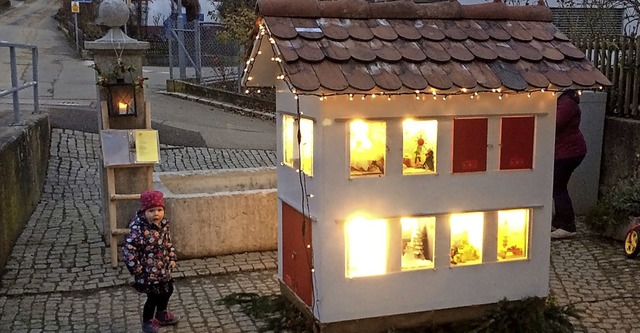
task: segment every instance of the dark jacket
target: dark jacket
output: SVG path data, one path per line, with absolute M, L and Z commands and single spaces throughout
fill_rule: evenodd
M 579 96 L 573 92 L 565 92 L 558 98 L 557 103 L 555 154 L 555 159 L 562 159 L 576 157 L 585 155 L 587 151 L 586 143 L 579 127 L 581 119 L 581 111 L 579 107 Z
M 130 224 L 130 233 L 126 238 L 122 248 L 124 261 L 128 270 L 134 277 L 134 286 L 137 285 L 143 289 L 135 288 L 144 293 L 145 286 L 151 286 L 164 284 L 171 281 L 171 275 L 176 259 L 175 250 L 171 241 L 171 236 L 169 228 L 169 222 L 165 217 L 161 222 L 159 226 L 147 221 L 143 212 L 139 211 Z

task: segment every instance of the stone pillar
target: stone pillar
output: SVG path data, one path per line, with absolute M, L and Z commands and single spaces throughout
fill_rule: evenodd
M 142 58 L 149 47 L 149 43 L 136 40 L 127 36 L 118 28 L 112 28 L 104 37 L 95 41 L 85 43 L 85 48 L 93 53 L 96 69 L 96 83 L 99 78 L 98 69 L 102 77 L 108 76 L 118 66 L 119 62 L 132 71 L 123 73 L 124 82 L 135 84 L 142 76 Z M 101 107 L 103 100 L 110 104 L 107 88 L 99 85 L 98 88 L 100 129 L 146 129 L 147 117 L 143 85 L 136 86 L 135 93 L 137 116 L 111 116 L 106 108 Z M 115 168 L 115 188 L 117 194 L 138 194 L 149 188 L 150 167 Z M 101 157 L 102 198 L 103 224 L 103 237 L 108 246 L 111 245 L 111 230 L 109 220 L 109 199 L 106 192 L 107 186 L 107 172 Z M 133 217 L 139 206 L 138 200 L 116 202 L 116 218 L 117 228 L 127 228 L 129 220 Z M 103 124 L 103 119 L 107 120 L 109 124 Z

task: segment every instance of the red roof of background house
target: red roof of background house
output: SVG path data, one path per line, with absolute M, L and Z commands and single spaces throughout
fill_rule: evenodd
M 268 33 L 275 41 L 276 54 L 280 56 L 285 79 L 300 92 L 328 93 L 397 92 L 435 89 L 456 92 L 463 89 L 482 91 L 497 89 L 520 91 L 547 89 L 577 88 L 585 89 L 611 85 L 608 79 L 587 60 L 584 53 L 573 45 L 568 38 L 553 25 L 551 11 L 545 5 L 527 6 L 508 6 L 501 2 L 472 5 L 460 5 L 457 1 L 422 4 L 404 0 L 372 4 L 362 0 L 319 1 L 315 0 L 258 0 L 258 9 Z

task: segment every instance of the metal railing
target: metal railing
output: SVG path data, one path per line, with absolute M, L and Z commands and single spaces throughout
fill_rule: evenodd
M 0 47 L 5 48 L 9 48 L 10 60 L 11 82 L 11 87 L 7 90 L 0 88 L 0 98 L 12 94 L 13 100 L 13 106 L 14 120 L 12 125 L 21 125 L 22 121 L 20 111 L 20 105 L 18 95 L 19 91 L 33 86 L 33 91 L 34 113 L 39 113 L 38 88 L 38 47 L 30 44 L 21 44 L 4 41 L 0 41 Z M 32 81 L 28 81 L 18 86 L 18 80 L 16 54 L 16 48 L 30 49 L 32 54 Z

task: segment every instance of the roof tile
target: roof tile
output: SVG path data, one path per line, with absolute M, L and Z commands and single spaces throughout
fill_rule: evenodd
M 464 65 L 474 77 L 479 85 L 485 88 L 490 89 L 496 89 L 501 87 L 502 83 L 489 67 L 486 63 L 480 62 L 471 62 Z
M 381 62 L 371 62 L 366 65 L 368 71 L 375 82 L 377 86 L 387 91 L 394 91 L 400 89 L 402 86 L 402 82 L 395 73 L 393 69 L 389 64 Z
M 496 52 L 487 46 L 485 42 L 476 42 L 470 39 L 463 42 L 465 47 L 476 57 L 482 60 L 489 61 L 497 59 L 498 56 Z
M 560 61 L 565 58 L 564 54 L 555 48 L 552 44 L 545 42 L 541 42 L 534 40 L 529 43 L 529 45 L 537 50 L 545 59 L 553 61 Z
M 406 20 L 389 20 L 389 23 L 400 37 L 409 40 L 418 40 L 422 38 L 421 34 L 414 25 L 412 21 Z
M 322 30 L 326 37 L 335 40 L 345 40 L 349 38 L 349 34 L 338 19 L 326 19 L 322 18 L 317 20 L 318 25 Z
M 384 42 L 391 45 L 395 44 L 395 46 L 402 56 L 404 58 L 410 61 L 417 62 L 424 61 L 427 57 L 421 49 L 416 42 L 410 42 L 402 40 L 398 40 L 393 44 L 388 43 L 390 42 Z
M 328 59 L 338 62 L 342 61 L 346 61 L 350 59 L 351 55 L 349 51 L 343 43 L 325 39 L 319 41 L 320 48 Z
M 371 90 L 375 88 L 376 84 L 371 75 L 367 72 L 365 67 L 358 63 L 353 60 L 339 65 L 343 72 L 345 77 L 348 82 L 350 86 L 357 90 L 363 91 L 367 91 Z
M 530 86 L 537 88 L 547 88 L 550 83 L 546 76 L 538 71 L 530 62 L 522 61 L 518 61 L 520 62 L 515 63 L 515 67 Z
M 343 21 L 344 27 L 348 32 L 353 39 L 367 41 L 371 40 L 374 36 L 372 32 L 367 25 L 366 21 L 360 20 L 355 20 L 345 19 Z
M 500 26 L 489 21 L 485 21 L 475 20 L 487 34 L 493 39 L 499 41 L 507 41 L 511 39 L 511 35 Z
M 318 79 L 321 86 L 329 90 L 336 91 L 342 91 L 349 88 L 349 84 L 344 75 L 341 68 L 337 64 L 327 61 L 316 63 L 311 65 Z
M 369 42 L 371 48 L 374 52 L 377 57 L 386 61 L 390 62 L 394 62 L 398 61 L 403 58 L 399 51 L 395 48 L 393 44 L 388 42 L 383 42 L 377 39 L 374 39 Z
M 318 40 L 324 37 L 324 34 L 315 20 L 304 19 L 294 18 L 290 18 L 294 28 L 298 34 L 300 36 L 306 39 Z
M 439 41 L 445 39 L 446 37 L 442 31 L 432 22 L 426 22 L 422 20 L 416 20 L 415 25 L 418 30 L 424 38 L 435 41 Z
M 527 31 L 517 22 L 508 21 L 499 22 L 504 30 L 511 35 L 512 38 L 523 42 L 528 42 L 533 39 L 532 35 Z
M 552 45 L 566 56 L 573 59 L 579 60 L 584 59 L 586 55 L 579 49 L 569 42 L 565 42 L 555 41 L 555 40 L 551 42 Z
M 452 58 L 447 51 L 437 42 L 429 42 L 425 40 L 420 40 L 419 44 L 422 48 L 422 50 L 429 59 L 436 62 L 444 62 L 448 61 Z
M 447 90 L 453 87 L 453 83 L 446 72 L 438 66 L 433 66 L 433 64 L 425 62 L 419 65 L 420 71 L 429 84 L 431 86 L 437 89 Z
M 489 63 L 489 66 L 496 75 L 500 80 L 505 87 L 511 90 L 518 91 L 524 91 L 527 87 L 527 82 L 522 76 L 517 69 L 512 63 L 505 62 L 501 60 L 499 60 Z
M 513 49 L 511 47 L 508 43 L 502 42 L 497 42 L 493 40 L 489 40 L 485 42 L 485 45 L 494 51 L 498 56 L 501 59 L 509 61 L 515 61 L 520 59 L 520 55 Z
M 324 54 L 319 45 L 317 41 L 313 41 L 297 39 L 292 41 L 292 43 L 295 48 L 295 50 L 299 57 L 307 61 L 311 62 L 315 62 L 320 61 L 324 59 Z
M 542 60 L 543 56 L 539 51 L 527 43 L 520 42 L 515 40 L 512 40 L 506 43 L 521 56 L 520 57 L 526 60 L 534 62 Z
M 293 85 L 298 89 L 304 91 L 314 91 L 320 88 L 320 83 L 316 74 L 311 65 L 301 61 L 297 61 L 299 62 L 288 63 L 284 66 L 286 74 L 288 75 Z
M 450 56 L 454 59 L 458 61 L 467 62 L 472 60 L 476 57 L 460 42 L 451 41 L 447 40 L 444 40 L 438 43 L 450 54 Z
M 279 49 L 283 59 L 287 62 L 292 62 L 298 60 L 298 55 L 295 49 L 296 48 L 293 44 L 291 40 L 288 40 L 276 39 L 276 44 L 278 48 Z M 295 41 L 299 44 L 300 44 L 300 40 L 293 40 Z
M 265 20 L 270 32 L 276 37 L 283 39 L 291 39 L 297 37 L 297 32 L 296 32 L 290 19 L 288 18 L 284 18 L 266 17 Z
M 435 20 L 433 21 L 436 25 L 444 34 L 448 39 L 459 41 L 467 39 L 468 37 L 467 33 L 466 33 L 456 25 L 454 21 L 446 20 L 445 21 L 441 20 Z
M 371 19 L 367 21 L 367 25 L 370 29 L 374 36 L 382 40 L 391 41 L 398 39 L 398 35 L 394 29 L 393 29 L 388 21 L 384 19 Z
M 422 90 L 428 87 L 428 83 L 423 76 L 418 67 L 414 63 L 404 62 L 404 61 L 393 64 L 392 67 L 404 86 L 411 90 Z
M 485 41 L 491 37 L 481 28 L 479 24 L 472 20 L 460 20 L 455 22 L 458 27 L 462 30 L 472 39 L 478 41 Z
M 525 21 L 527 22 L 523 21 L 519 23 L 527 28 L 528 32 L 531 34 L 534 39 L 541 41 L 550 41 L 554 39 L 554 37 L 549 31 L 547 27 L 550 23 L 537 22 Z
M 500 3 L 461 6 L 457 1 L 418 5 L 410 1 L 387 3 L 370 3 L 365 0 L 339 0 L 329 1 L 303 0 L 258 0 L 261 14 L 270 13 L 263 18 L 269 35 L 263 37 L 272 37 L 283 61 L 281 65 L 288 80 L 297 89 L 304 92 L 323 91 L 345 92 L 396 91 L 401 89 L 405 92 L 434 88 L 439 90 L 478 89 L 482 90 L 499 88 L 518 91 L 555 87 L 591 87 L 612 84 L 585 57 L 548 19 L 549 9 L 543 6 L 521 6 L 517 8 Z
M 451 61 L 441 65 L 441 67 L 449 76 L 453 84 L 460 88 L 472 89 L 477 85 L 477 81 L 470 71 L 464 66 L 460 63 L 456 61 Z
M 360 41 L 349 39 L 343 42 L 343 43 L 351 55 L 351 57 L 359 61 L 368 62 L 372 61 L 376 59 L 376 55 L 367 42 Z
M 548 79 L 551 84 L 561 87 L 567 87 L 572 86 L 573 82 L 569 76 L 567 75 L 567 71 L 562 68 L 555 63 L 544 61 L 538 65 L 540 70 Z

